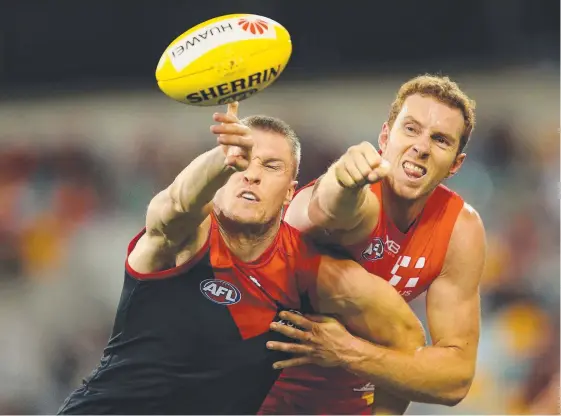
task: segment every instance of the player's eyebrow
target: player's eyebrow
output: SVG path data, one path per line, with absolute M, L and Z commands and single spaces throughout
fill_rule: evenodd
M 431 137 L 436 137 L 441 136 L 445 138 L 452 144 L 457 142 L 458 140 L 455 136 L 449 133 L 445 133 L 441 131 L 434 131 L 432 132 L 431 133 Z M 411 122 L 423 128 L 425 127 L 423 124 L 412 116 L 408 115 L 408 116 L 404 117 L 403 121 L 406 122 Z
M 404 117 L 403 121 L 406 122 L 412 122 L 419 125 L 419 126 L 424 127 L 421 122 L 416 119 L 412 116 L 409 115 L 409 116 Z

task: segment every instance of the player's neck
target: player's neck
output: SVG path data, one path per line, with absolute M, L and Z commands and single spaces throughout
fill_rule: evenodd
M 269 247 L 273 242 L 279 230 L 281 220 L 255 226 L 251 226 L 232 223 L 227 220 L 219 221 L 219 227 L 220 233 L 226 245 L 236 257 L 245 262 L 251 262 L 259 258 Z
M 384 209 L 385 213 L 389 216 L 393 223 L 402 233 L 406 233 L 415 222 L 421 213 L 430 195 L 424 196 L 418 199 L 412 200 L 401 198 L 392 191 L 389 187 L 383 186 L 382 190 Z

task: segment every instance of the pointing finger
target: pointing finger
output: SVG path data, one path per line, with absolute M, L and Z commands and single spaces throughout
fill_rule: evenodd
M 237 118 L 238 114 L 239 102 L 235 101 L 235 102 L 228 104 L 228 107 L 227 114 L 233 116 Z

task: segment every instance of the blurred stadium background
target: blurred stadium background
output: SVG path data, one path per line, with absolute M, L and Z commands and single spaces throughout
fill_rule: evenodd
M 241 114 L 264 113 L 283 118 L 295 127 L 303 142 L 302 184 L 317 176 L 350 145 L 363 140 L 375 140 L 399 84 L 416 74 L 433 72 L 451 75 L 478 103 L 478 122 L 462 173 L 447 183 L 480 211 L 488 230 L 489 258 L 483 283 L 483 322 L 476 379 L 468 397 L 455 408 L 413 404 L 409 414 L 458 414 L 559 413 L 559 0 L 475 0 L 455 2 L 445 0 L 368 2 L 348 0 L 344 2 L 231 0 L 197 1 L 82 1 L 0 0 L 0 386 L 0 413 L 53 413 L 70 390 L 96 365 L 109 334 L 122 283 L 124 255 L 128 241 L 143 225 L 145 207 L 156 191 L 167 185 L 192 158 L 215 144 L 208 130 L 213 109 L 196 109 L 173 102 L 157 90 L 153 73 L 161 53 L 171 40 L 190 27 L 209 18 L 237 11 L 262 14 L 283 23 L 292 34 L 295 53 L 286 71 L 270 89 L 241 104 Z M 423 298 L 413 304 L 424 320 Z

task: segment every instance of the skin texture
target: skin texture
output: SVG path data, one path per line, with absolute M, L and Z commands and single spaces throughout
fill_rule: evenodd
M 272 243 L 280 227 L 282 210 L 292 199 L 296 184 L 293 178 L 295 163 L 289 142 L 278 132 L 247 128 L 237 119 L 237 105 L 230 105 L 228 114 L 218 113 L 212 118 L 219 124 L 211 126 L 211 131 L 218 136 L 219 146 L 199 156 L 182 171 L 170 186 L 154 197 L 149 206 L 146 219 L 146 231 L 129 256 L 129 265 L 138 273 L 152 273 L 173 265 L 181 265 L 191 260 L 207 241 L 211 224 L 209 213 L 214 210 L 222 237 L 230 250 L 242 261 L 250 262 L 258 258 Z M 412 350 L 425 343 L 421 324 L 408 306 L 389 284 L 382 279 L 368 273 L 355 262 L 322 255 L 312 297 L 319 312 L 336 316 L 354 332 L 367 339 L 397 350 Z M 381 390 L 378 394 L 380 414 L 403 413 L 408 404 L 407 400 Z M 384 293 L 385 303 L 371 304 L 370 298 L 373 293 Z M 393 325 L 385 325 L 391 317 Z
M 387 215 L 402 232 L 406 232 L 420 213 L 432 191 L 445 179 L 457 173 L 466 156 L 458 151 L 464 123 L 461 111 L 444 104 L 433 98 L 416 94 L 407 98 L 393 125 L 384 124 L 378 138 L 381 156 L 372 144 L 365 142 L 350 148 L 326 173 L 315 187 L 306 189 L 296 195 L 285 217 L 287 222 L 320 241 L 344 246 L 358 243 L 364 240 L 378 223 L 380 211 L 380 201 L 365 185 L 382 180 L 384 204 Z M 410 400 L 449 405 L 455 405 L 466 396 L 474 376 L 480 323 L 480 307 L 479 286 L 486 255 L 485 231 L 480 216 L 466 203 L 455 224 L 442 270 L 428 289 L 426 303 L 429 329 L 434 344 L 408 354 L 358 340 L 352 343 L 353 353 L 346 352 L 343 367 L 372 381 L 376 386 L 388 388 L 395 394 Z M 313 357 L 313 363 L 330 362 L 331 356 L 327 351 L 338 353 L 339 338 L 346 339 L 342 333 L 318 328 L 329 323 L 312 321 L 305 323 L 300 320 L 298 324 L 319 335 L 306 354 Z M 276 349 L 298 353 L 290 344 L 277 345 Z M 408 161 L 421 168 L 422 177 L 405 165 Z M 280 362 L 280 367 L 304 364 L 304 360 L 297 362 Z M 374 294 L 370 302 L 376 302 L 380 299 Z

